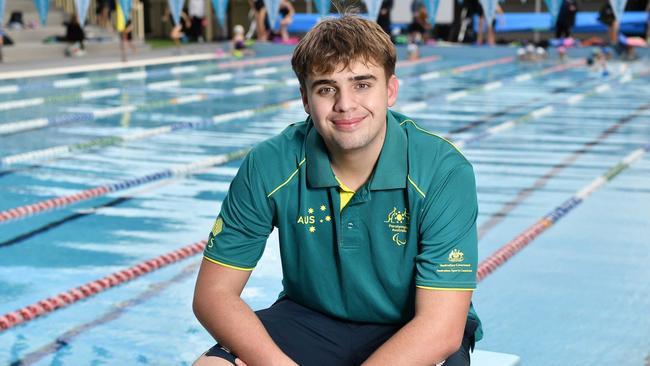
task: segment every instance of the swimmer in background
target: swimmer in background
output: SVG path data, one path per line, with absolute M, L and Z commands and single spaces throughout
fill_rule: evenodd
M 238 24 L 234 26 L 233 31 L 233 37 L 231 41 L 231 53 L 236 57 L 241 57 L 245 55 L 253 55 L 254 51 L 248 47 L 246 43 L 245 36 L 244 27 Z
M 524 47 L 520 47 L 517 51 L 517 57 L 518 61 L 531 62 L 535 62 L 545 60 L 548 56 L 546 50 L 542 47 L 536 47 L 532 44 L 528 44 Z

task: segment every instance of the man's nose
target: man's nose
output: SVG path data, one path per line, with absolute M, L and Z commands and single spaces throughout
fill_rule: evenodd
M 334 108 L 336 112 L 346 112 L 354 109 L 357 103 L 355 94 L 351 90 L 342 89 L 338 92 Z

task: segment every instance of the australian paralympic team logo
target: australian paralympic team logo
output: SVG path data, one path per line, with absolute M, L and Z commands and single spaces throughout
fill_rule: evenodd
M 316 206 L 316 210 L 314 207 L 309 207 L 306 212 L 306 214 L 298 216 L 297 220 L 297 224 L 305 225 L 309 233 L 314 233 L 317 231 L 317 227 L 321 224 L 331 222 L 332 218 L 326 205 L 322 203 L 320 206 Z
M 212 228 L 211 233 L 212 235 L 208 244 L 208 248 L 209 248 L 213 247 L 215 238 L 223 229 L 223 219 L 220 217 L 218 217 L 215 222 Z
M 407 242 L 406 237 L 408 230 L 408 225 L 410 220 L 410 216 L 406 208 L 400 211 L 395 207 L 393 207 L 392 211 L 389 212 L 387 216 L 387 220 L 384 221 L 393 234 L 392 239 L 395 244 L 399 246 L 404 246 Z

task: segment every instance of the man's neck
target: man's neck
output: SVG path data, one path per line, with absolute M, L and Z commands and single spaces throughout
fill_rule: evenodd
M 385 137 L 370 149 L 362 149 L 358 151 L 353 150 L 343 152 L 330 150 L 330 160 L 332 169 L 336 177 L 351 190 L 356 191 L 368 181 L 375 167 L 382 149 Z

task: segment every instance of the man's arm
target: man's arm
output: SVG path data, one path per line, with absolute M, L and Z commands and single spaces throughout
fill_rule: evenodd
M 250 366 L 263 365 L 296 365 L 288 356 L 284 354 L 271 338 L 258 318 L 248 305 L 239 297 L 252 271 L 232 269 L 210 262 L 204 259 L 201 265 L 196 284 L 193 303 L 193 310 L 198 320 L 219 343 L 231 350 L 240 359 Z
M 402 365 L 415 365 L 430 366 L 441 362 L 459 349 L 461 345 L 466 321 L 471 299 L 472 291 L 448 290 L 437 290 L 416 288 L 416 306 L 414 318 L 406 324 L 363 363 L 364 366 L 385 365 L 397 366 Z

